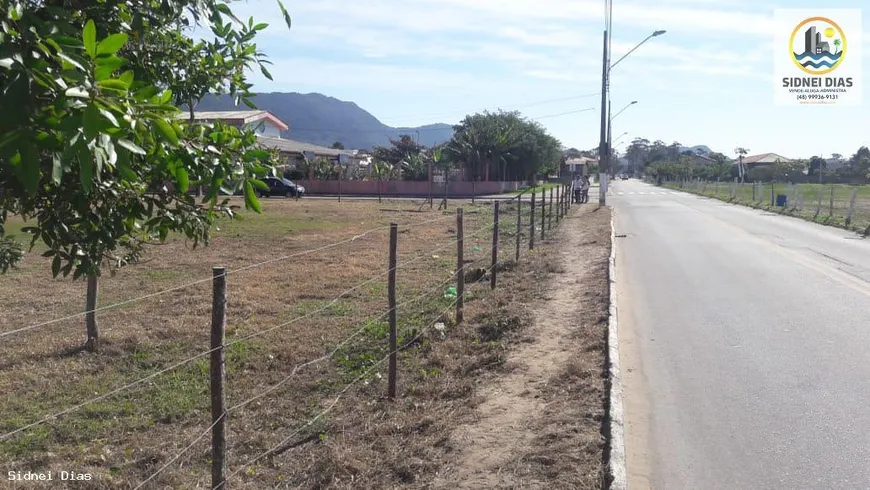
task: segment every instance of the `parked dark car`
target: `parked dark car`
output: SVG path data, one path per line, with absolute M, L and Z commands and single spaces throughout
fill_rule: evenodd
M 269 192 L 258 190 L 259 197 L 279 196 L 294 197 L 302 197 L 305 193 L 305 188 L 287 179 L 274 177 L 268 177 L 261 180 L 269 186 Z

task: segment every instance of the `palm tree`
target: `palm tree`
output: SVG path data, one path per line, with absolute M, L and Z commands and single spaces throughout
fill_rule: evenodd
M 838 48 L 839 48 L 841 44 L 841 40 L 839 39 L 835 39 L 833 42 L 834 46 Z M 837 49 L 837 52 L 839 52 L 839 49 Z M 833 53 L 836 54 L 838 53 Z
M 748 154 L 749 150 L 742 147 L 735 148 L 735 152 L 738 156 L 738 166 L 739 176 L 742 184 L 745 182 L 745 174 L 746 174 L 744 165 L 743 161 L 744 157 Z
M 371 164 L 371 174 L 378 183 L 377 187 L 378 193 L 378 202 L 382 202 L 382 182 L 391 178 L 394 172 L 394 170 L 392 166 L 385 162 L 377 161 Z

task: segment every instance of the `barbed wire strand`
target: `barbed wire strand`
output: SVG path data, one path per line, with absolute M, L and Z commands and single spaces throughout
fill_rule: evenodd
M 278 389 L 296 376 L 298 372 L 309 366 L 318 364 L 332 358 L 345 345 L 365 331 L 370 321 L 377 321 L 388 315 L 391 310 L 389 309 L 377 317 L 364 320 L 362 326 L 340 342 L 327 354 L 294 366 L 290 373 L 281 380 L 253 396 L 228 408 L 226 414 L 238 410 Z M 195 439 L 145 480 L 135 490 L 154 478 L 167 468 L 206 435 L 225 415 L 223 415 L 209 427 L 209 428 Z M 425 292 L 396 305 L 396 310 L 406 305 L 414 303 L 432 295 L 439 290 L 447 283 L 454 279 L 457 272 L 453 272 L 448 279 L 439 283 Z M 475 264 L 483 258 L 470 264 L 464 264 L 461 270 L 463 274 L 467 265 Z M 455 299 L 450 305 L 455 305 Z
M 139 489 L 156 477 L 201 440 L 222 420 L 226 417 L 226 413 L 224 413 L 214 421 L 211 425 L 179 452 L 168 461 L 159 469 L 138 485 L 133 489 L 135 490 Z
M 228 413 L 241 408 L 277 389 L 295 376 L 301 369 L 330 359 L 347 344 L 366 330 L 369 322 L 382 320 L 389 315 L 391 310 L 389 309 L 380 314 L 379 316 L 362 321 L 363 326 L 358 329 L 340 342 L 330 351 L 325 355 L 298 365 L 283 379 L 262 392 L 242 402 L 238 403 L 227 409 Z M 403 307 L 420 301 L 431 296 L 442 289 L 444 286 L 454 280 L 456 276 L 456 271 L 450 273 L 450 277 L 442 281 L 430 288 L 410 299 L 396 305 L 396 310 Z M 462 266 L 461 272 L 464 273 L 466 268 L 489 257 L 486 257 Z
M 229 474 L 223 482 L 212 488 L 212 490 L 219 490 L 233 477 L 263 458 L 273 453 L 279 448 L 283 446 L 301 432 L 312 425 L 318 420 L 329 413 L 337 404 L 340 400 L 353 386 L 373 372 L 375 368 L 387 361 L 392 354 L 400 352 L 414 344 L 427 332 L 437 324 L 442 316 L 449 313 L 459 299 L 455 298 L 439 315 L 433 322 L 425 327 L 409 341 L 398 347 L 374 363 L 365 371 L 343 388 L 330 403 L 326 408 L 294 431 L 275 446 L 251 459 Z M 486 270 L 491 270 L 493 266 L 489 266 Z M 496 262 L 496 267 L 501 262 Z
M 96 313 L 128 305 L 133 303 L 186 289 L 204 283 L 212 281 L 213 277 L 205 278 L 145 295 L 74 314 L 0 333 L 0 339 L 15 334 L 82 317 L 90 313 Z M 358 240 L 376 232 L 389 229 L 389 224 L 365 231 L 350 238 L 319 247 L 277 257 L 226 272 L 227 275 L 249 270 L 280 261 L 312 254 L 337 247 Z M 452 219 L 451 214 L 431 220 L 401 225 L 403 227 L 414 227 Z
M 235 344 L 258 337 L 316 315 L 332 307 L 345 296 L 387 275 L 390 271 L 384 271 L 344 291 L 335 297 L 327 305 L 272 327 L 252 333 L 226 343 L 222 346 L 213 348 L 172 364 L 147 376 L 138 379 L 61 411 L 9 432 L 0 435 L 0 442 L 18 433 L 75 411 L 85 406 L 105 399 L 176 369 L 208 355 L 213 352 L 222 348 L 227 348 Z M 425 254 L 421 254 L 417 259 L 403 263 L 403 267 L 425 258 L 432 253 L 428 250 Z M 474 232 L 479 233 L 492 228 L 491 224 Z

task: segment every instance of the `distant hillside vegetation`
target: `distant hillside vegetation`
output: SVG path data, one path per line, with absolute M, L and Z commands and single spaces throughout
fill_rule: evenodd
M 259 109 L 267 110 L 288 124 L 291 129 L 283 133 L 282 137 L 330 147 L 336 141 L 340 142 L 348 149 L 370 149 L 374 146 L 388 144 L 389 137 L 396 139 L 402 134 L 408 134 L 416 138 L 418 130 L 420 141 L 423 145 L 431 146 L 448 141 L 452 136 L 452 126 L 447 124 L 434 124 L 411 128 L 394 128 L 381 123 L 376 117 L 352 102 L 344 101 L 317 93 L 306 94 L 273 92 L 259 94 L 251 99 Z M 211 96 L 205 99 L 196 107 L 196 111 L 233 110 L 247 110 L 247 106 L 236 107 L 229 96 L 215 97 Z

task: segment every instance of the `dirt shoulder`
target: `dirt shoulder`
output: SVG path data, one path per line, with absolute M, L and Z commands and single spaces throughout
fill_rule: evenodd
M 482 386 L 474 420 L 456 427 L 449 438 L 456 452 L 453 461 L 444 465 L 433 483 L 436 488 L 603 488 L 605 480 L 603 457 L 604 443 L 601 428 L 604 417 L 606 389 L 604 371 L 609 290 L 607 269 L 610 246 L 610 209 L 577 206 L 564 226 L 556 262 L 559 273 L 554 275 L 546 298 L 534 307 L 534 324 L 526 333 L 525 342 L 510 353 L 506 363 L 511 371 Z

